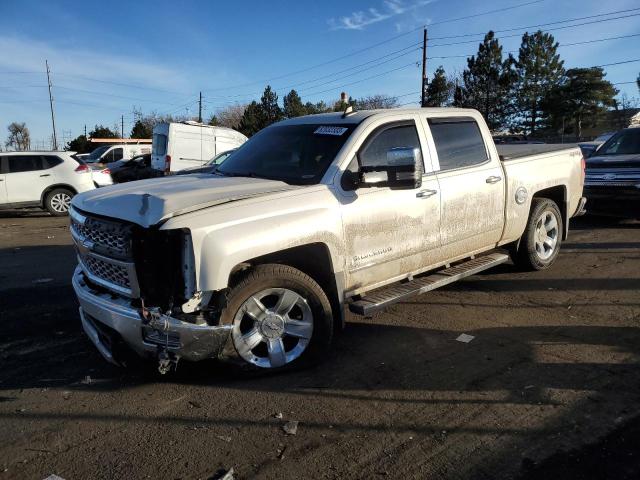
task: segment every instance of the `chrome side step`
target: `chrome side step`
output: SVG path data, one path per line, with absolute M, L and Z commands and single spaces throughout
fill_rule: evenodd
M 502 253 L 492 253 L 487 255 L 475 258 L 442 270 L 430 275 L 416 278 L 411 281 L 403 283 L 396 283 L 371 292 L 359 300 L 349 303 L 350 312 L 361 315 L 369 315 L 388 306 L 419 294 L 434 290 L 508 261 L 509 256 Z

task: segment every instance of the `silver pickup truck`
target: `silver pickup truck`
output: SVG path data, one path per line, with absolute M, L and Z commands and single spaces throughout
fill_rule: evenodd
M 342 327 L 344 308 L 365 316 L 407 297 L 434 289 L 512 259 L 526 269 L 545 269 L 553 263 L 568 232 L 569 219 L 584 212 L 584 162 L 579 148 L 565 145 L 519 145 L 497 150 L 485 122 L 478 111 L 446 108 L 366 111 L 308 116 L 279 122 L 257 133 L 212 173 L 169 177 L 119 185 L 78 195 L 72 200 L 71 229 L 80 262 L 72 278 L 84 330 L 105 358 L 117 364 L 127 351 L 158 359 L 160 371 L 166 371 L 180 358 L 193 361 L 212 358 L 234 361 L 253 369 L 281 369 L 323 359 L 335 331 Z

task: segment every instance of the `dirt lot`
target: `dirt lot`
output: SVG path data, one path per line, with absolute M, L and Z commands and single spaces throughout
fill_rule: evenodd
M 509 264 L 442 290 L 402 303 L 368 319 L 351 316 L 328 361 L 313 370 L 256 378 L 234 379 L 220 364 L 180 365 L 176 373 L 162 377 L 150 366 L 137 366 L 128 372 L 106 364 L 81 332 L 76 302 L 69 282 L 75 261 L 65 219 L 54 219 L 42 213 L 1 213 L 0 222 L 0 479 L 18 478 L 41 479 L 52 473 L 68 479 L 99 478 L 213 478 L 218 470 L 233 467 L 238 478 L 640 478 L 640 223 L 586 219 L 576 223 L 555 267 L 543 273 L 519 273 Z M 300 421 L 296 436 L 286 436 L 281 427 L 288 420 Z M 469 344 L 454 340 L 462 332 L 476 336 Z

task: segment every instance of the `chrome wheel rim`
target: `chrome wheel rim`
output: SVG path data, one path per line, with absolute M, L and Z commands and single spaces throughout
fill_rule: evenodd
M 307 302 L 302 296 L 291 290 L 284 288 L 269 288 L 261 291 L 249 297 L 240 307 L 234 318 L 232 334 L 234 346 L 242 359 L 261 368 L 276 368 L 281 367 L 297 359 L 306 349 L 310 342 L 313 331 L 313 315 Z
M 545 260 L 551 258 L 555 251 L 557 246 L 559 235 L 558 224 L 558 220 L 554 212 L 550 211 L 544 211 L 537 220 L 534 234 L 535 238 L 535 249 L 537 254 L 540 259 Z
M 51 198 L 50 203 L 53 210 L 59 213 L 64 213 L 68 212 L 71 200 L 71 195 L 64 193 L 57 193 Z

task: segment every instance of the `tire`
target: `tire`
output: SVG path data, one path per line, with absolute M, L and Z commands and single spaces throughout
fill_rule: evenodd
M 227 305 L 220 315 L 222 324 L 233 326 L 221 359 L 241 365 L 246 371 L 276 371 L 312 365 L 320 362 L 327 354 L 333 335 L 333 317 L 330 302 L 322 288 L 311 277 L 292 267 L 276 264 L 258 265 L 246 273 L 231 290 L 227 298 Z
M 67 189 L 58 188 L 47 193 L 44 204 L 45 208 L 54 216 L 67 216 L 71 200 L 74 196 L 73 192 Z
M 524 270 L 541 270 L 549 268 L 555 261 L 558 255 L 562 241 L 563 225 L 562 215 L 556 203 L 550 199 L 542 198 L 533 198 L 529 218 L 524 232 L 521 238 L 519 247 L 515 255 L 514 262 Z

